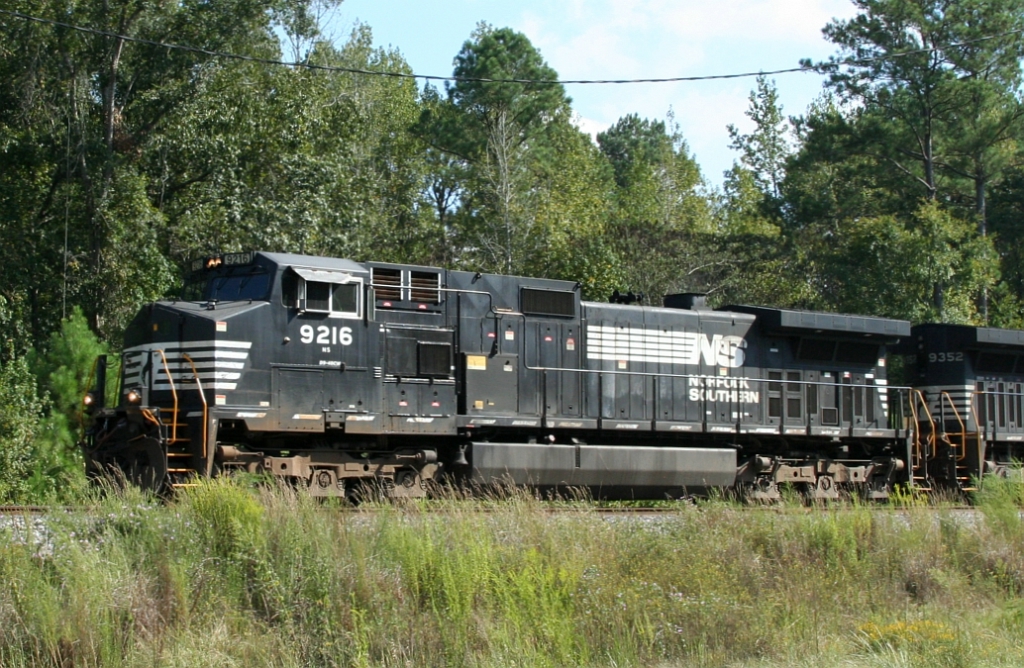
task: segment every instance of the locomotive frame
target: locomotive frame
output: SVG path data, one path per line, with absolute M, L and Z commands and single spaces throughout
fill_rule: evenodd
M 481 483 L 499 480 L 542 488 L 589 487 L 597 496 L 636 498 L 702 493 L 711 488 L 736 487 L 754 499 L 778 498 L 780 482 L 794 484 L 812 498 L 837 499 L 842 489 L 884 499 L 896 484 L 949 477 L 939 466 L 921 467 L 921 453 L 936 449 L 915 418 L 915 390 L 886 384 L 886 350 L 912 334 L 907 321 L 743 306 L 708 309 L 699 295 L 670 295 L 663 308 L 582 301 L 573 282 L 252 251 L 198 260 L 183 299 L 146 304 L 127 329 L 116 405 L 107 407 L 103 396 L 105 361 L 100 362 L 90 408 L 94 419 L 83 444 L 89 474 L 99 476 L 115 468 L 142 487 L 160 491 L 229 469 L 272 473 L 322 496 L 352 495 L 368 481 L 394 496 L 424 496 L 430 481 L 444 478 Z

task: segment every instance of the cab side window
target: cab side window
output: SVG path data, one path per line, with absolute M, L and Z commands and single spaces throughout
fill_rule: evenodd
M 333 286 L 332 297 L 331 312 L 337 312 L 358 315 L 359 295 L 360 283 L 350 283 L 348 284 L 337 284 Z
M 305 281 L 305 307 L 307 311 L 314 311 L 327 312 L 331 311 L 331 285 L 327 283 Z
M 296 308 L 315 313 L 327 313 L 334 317 L 359 318 L 361 314 L 363 280 L 346 273 L 305 270 L 287 270 L 282 277 L 282 304 L 289 308 Z M 315 280 L 320 278 L 328 280 Z

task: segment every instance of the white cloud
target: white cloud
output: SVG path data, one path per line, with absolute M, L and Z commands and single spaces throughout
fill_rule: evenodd
M 731 124 L 736 125 L 743 131 L 747 130 L 743 112 L 747 104 L 747 92 L 737 87 L 724 90 L 691 90 L 680 96 L 673 108 L 675 115 L 691 153 L 695 155 L 705 175 L 713 182 L 719 182 L 723 171 L 729 168 L 736 156 L 728 147 L 729 141 L 727 126 Z
M 772 69 L 796 64 L 797 57 L 828 50 L 821 36 L 821 28 L 836 15 L 851 16 L 852 5 L 844 0 L 728 0 L 717 2 L 665 0 L 607 0 L 603 2 L 571 2 L 562 6 L 547 5 L 542 12 L 535 10 L 524 13 L 519 28 L 529 36 L 561 74 L 573 78 L 587 77 L 664 76 L 696 74 L 692 67 L 714 68 L 714 72 L 728 72 L 730 63 L 744 63 L 743 69 Z
M 493 0 L 420 0 L 403 3 L 392 0 L 345 0 L 339 16 L 349 22 L 359 15 L 369 22 L 379 43 L 398 45 L 417 73 L 450 74 L 452 59 L 480 19 L 499 27 L 509 26 L 526 34 L 563 79 L 604 79 L 688 76 L 771 70 L 795 66 L 801 57 L 824 58 L 836 50 L 821 37 L 821 29 L 835 16 L 852 17 L 856 8 L 849 0 L 560 0 L 519 0 L 510 3 Z M 568 87 L 580 128 L 592 136 L 631 112 L 650 119 L 664 119 L 670 106 L 691 149 L 708 179 L 718 183 L 737 155 L 728 148 L 727 124 L 734 124 L 747 133 L 751 127 L 744 113 L 753 78 L 671 84 L 615 85 L 577 85 Z M 774 76 L 786 115 L 799 115 L 821 90 L 822 78 L 804 73 Z
M 850 15 L 850 3 L 836 0 L 732 0 L 724 2 L 702 3 L 686 3 L 664 2 L 650 3 L 663 12 L 659 25 L 678 34 L 700 38 L 750 39 L 758 41 L 793 40 L 799 43 L 810 44 L 821 40 L 821 28 L 836 15 Z
M 849 18 L 856 8 L 847 0 L 723 0 L 716 2 L 689 0 L 568 0 L 560 4 L 526 2 L 531 6 L 514 27 L 525 32 L 563 79 L 661 78 L 794 68 L 801 57 L 822 58 L 835 50 L 822 38 L 821 29 L 836 16 Z M 594 135 L 592 128 L 604 129 L 629 112 L 645 117 L 663 119 L 671 106 L 692 153 L 696 155 L 706 176 L 717 183 L 736 157 L 728 147 L 727 124 L 733 124 L 748 132 L 747 97 L 754 84 L 753 78 L 677 84 L 570 86 L 575 111 L 581 115 L 579 127 Z M 812 75 L 791 74 L 775 77 L 785 114 L 800 114 L 819 91 L 823 80 Z
M 610 123 L 600 121 L 583 117 L 577 114 L 573 119 L 573 123 L 579 130 L 589 135 L 596 142 L 596 135 L 610 127 Z

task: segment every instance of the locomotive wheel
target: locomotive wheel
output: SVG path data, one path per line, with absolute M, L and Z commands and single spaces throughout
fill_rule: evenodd
M 145 491 L 156 493 L 162 491 L 167 477 L 167 458 L 161 444 L 155 439 L 147 437 L 135 443 L 126 456 L 126 465 L 123 470 L 127 482 Z

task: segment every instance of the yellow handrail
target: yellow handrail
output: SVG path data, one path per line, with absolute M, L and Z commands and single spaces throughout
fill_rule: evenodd
M 947 401 L 954 414 L 960 426 L 960 447 L 961 451 L 957 457 L 957 461 L 961 461 L 966 458 L 966 433 L 967 435 L 965 424 L 952 400 L 951 396 L 945 391 L 940 392 L 940 402 L 944 399 Z M 945 429 L 944 424 L 942 429 Z
M 152 423 L 159 428 L 163 423 L 147 408 L 141 409 L 141 413 L 144 418 Z
M 912 389 L 910 405 L 914 424 L 915 434 L 915 449 L 919 463 L 921 458 L 920 437 L 918 429 L 919 422 L 916 407 L 915 397 L 920 400 L 922 407 L 928 418 L 928 421 L 931 427 L 931 436 L 928 441 L 931 446 L 929 456 L 931 458 L 935 456 L 935 444 L 937 439 L 934 420 L 923 394 L 920 390 Z
M 918 427 L 919 423 L 917 413 L 913 391 L 909 394 L 908 404 L 911 412 L 913 436 L 913 456 L 916 460 L 912 462 L 912 469 L 919 469 L 921 456 L 920 447 L 920 431 Z
M 186 352 L 182 355 L 189 363 L 192 369 L 203 405 L 203 430 L 202 455 L 204 459 L 207 457 L 208 406 L 204 391 L 194 363 L 191 357 Z
M 979 461 L 984 459 L 983 437 L 980 420 L 979 420 L 974 399 L 976 397 L 980 395 L 984 395 L 986 391 L 979 391 L 975 390 L 972 392 L 971 407 L 972 414 L 976 428 L 979 452 Z
M 169 369 L 164 351 L 160 348 L 155 351 L 159 353 L 162 359 L 165 372 L 167 374 L 168 380 L 172 394 L 174 407 L 172 422 L 172 433 L 171 442 L 177 442 L 177 435 L 176 435 L 178 419 L 178 399 L 174 382 Z

